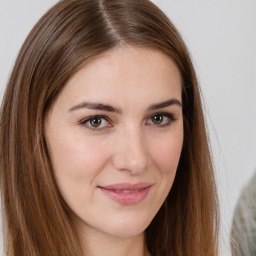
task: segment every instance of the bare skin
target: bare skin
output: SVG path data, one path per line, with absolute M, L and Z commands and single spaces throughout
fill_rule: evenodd
M 61 194 L 71 211 L 72 219 L 87 255 L 96 256 L 145 256 L 149 255 L 146 248 L 144 232 L 162 205 L 172 186 L 175 176 L 181 152 L 183 141 L 183 125 L 181 87 L 181 80 L 178 68 L 170 58 L 156 50 L 134 47 L 121 47 L 107 52 L 87 64 L 69 80 L 51 109 L 46 120 L 46 137 L 56 181 Z

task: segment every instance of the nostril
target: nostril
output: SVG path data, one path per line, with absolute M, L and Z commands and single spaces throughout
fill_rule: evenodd
M 150 163 L 150 158 L 149 156 L 145 139 L 143 135 L 139 129 L 134 129 L 137 128 L 133 125 L 128 127 L 125 131 L 123 130 L 119 137 L 116 141 L 115 148 L 116 146 L 116 152 L 113 156 L 113 163 L 114 167 L 118 170 L 127 171 L 134 175 L 144 172 L 148 167 Z
M 127 152 L 122 152 L 124 153 L 119 152 L 119 153 L 114 155 L 112 160 L 114 168 L 121 171 L 128 171 L 133 175 L 139 174 L 142 173 L 147 170 L 148 167 L 150 163 L 150 159 L 146 153 L 142 154 L 133 154 L 135 153 L 131 154 Z

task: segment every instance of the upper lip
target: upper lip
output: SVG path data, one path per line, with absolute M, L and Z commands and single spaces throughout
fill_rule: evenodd
M 128 183 L 120 183 L 114 184 L 103 186 L 98 186 L 101 188 L 108 190 L 132 190 L 130 191 L 135 190 L 142 189 L 152 186 L 152 183 L 145 182 L 142 182 L 134 184 Z

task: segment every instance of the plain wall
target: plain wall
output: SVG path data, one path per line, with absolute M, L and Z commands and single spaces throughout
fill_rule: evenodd
M 217 0 L 213 1 L 197 0 L 156 0 L 155 2 L 169 17 L 178 28 L 187 44 L 192 56 L 201 86 L 204 99 L 204 104 L 214 159 L 217 180 L 219 189 L 221 212 L 221 255 L 229 256 L 229 235 L 234 208 L 243 187 L 248 181 L 256 170 L 256 32 L 256 0 Z M 54 0 L 0 0 L 0 90 L 1 98 L 13 64 L 19 49 L 26 36 L 34 24 L 48 8 L 58 1 Z

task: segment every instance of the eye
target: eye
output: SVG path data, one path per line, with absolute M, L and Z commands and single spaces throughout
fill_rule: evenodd
M 161 127 L 170 125 L 172 122 L 176 120 L 172 114 L 168 113 L 157 113 L 151 116 L 150 117 L 147 121 L 146 124 L 148 125 L 152 125 L 161 126 Z
M 88 117 L 82 120 L 80 123 L 87 128 L 94 130 L 98 130 L 102 129 L 106 127 L 110 127 L 111 125 L 105 116 L 100 116 L 96 115 L 94 116 Z

